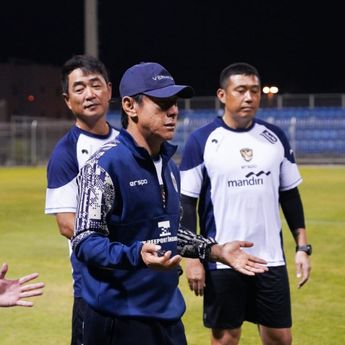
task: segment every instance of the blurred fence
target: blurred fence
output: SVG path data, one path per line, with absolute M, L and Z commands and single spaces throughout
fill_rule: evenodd
M 17 116 L 19 117 L 13 117 L 11 122 L 0 123 L 0 165 L 37 165 L 46 164 L 48 158 L 58 139 L 64 135 L 73 123 L 73 121 L 59 120 L 48 120 L 44 118 L 36 118 Z
M 309 102 L 314 101 L 309 106 L 301 107 L 262 107 L 256 116 L 283 128 L 294 150 L 298 163 L 333 164 L 345 164 L 345 107 L 339 106 L 315 106 L 315 101 L 309 97 Z M 45 118 L 20 117 L 13 116 L 11 122 L 0 123 L 0 165 L 40 165 L 46 163 L 55 144 L 67 131 L 73 123 L 73 119 L 69 120 L 49 120 Z M 223 114 L 221 108 L 214 97 L 206 97 L 196 103 L 191 104 L 190 100 L 180 105 L 180 119 L 173 142 L 178 145 L 176 160 L 178 161 L 182 152 L 184 144 L 191 131 L 212 121 L 215 116 Z M 113 106 L 108 116 L 109 122 L 116 127 L 121 128 L 119 108 Z
M 294 151 L 296 158 L 299 163 L 310 164 L 345 164 L 345 109 L 339 108 L 331 108 L 327 109 L 321 108 L 309 109 L 299 108 L 283 109 L 262 109 L 257 113 L 257 117 L 279 126 L 285 132 Z M 184 111 L 180 124 L 177 129 L 173 142 L 178 145 L 177 160 L 182 152 L 184 143 L 190 134 L 194 129 L 202 126 L 212 121 L 217 114 L 215 111 Z M 218 116 L 223 112 L 219 111 Z

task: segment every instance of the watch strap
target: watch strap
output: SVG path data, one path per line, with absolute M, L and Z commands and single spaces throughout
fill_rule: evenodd
M 308 254 L 309 255 L 313 254 L 312 253 L 312 246 L 309 244 L 305 244 L 307 245 L 299 245 L 301 246 L 297 245 L 296 248 L 296 252 L 298 251 L 302 251 Z

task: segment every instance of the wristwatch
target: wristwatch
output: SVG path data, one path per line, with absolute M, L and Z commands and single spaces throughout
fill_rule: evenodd
M 312 253 L 312 246 L 309 244 L 306 245 L 296 246 L 296 252 L 298 251 L 302 251 L 306 253 L 308 254 L 306 255 L 311 255 Z

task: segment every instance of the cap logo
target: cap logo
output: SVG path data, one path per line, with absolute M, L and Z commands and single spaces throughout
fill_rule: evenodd
M 175 96 L 182 98 L 191 98 L 194 93 L 193 89 L 189 86 L 185 85 L 176 85 L 174 79 L 168 71 L 164 67 L 157 63 L 143 63 L 137 64 L 127 69 L 122 77 L 119 88 L 121 98 L 127 96 L 131 96 L 139 94 L 144 94 L 148 96 L 160 98 L 168 98 Z
M 169 79 L 173 81 L 173 78 L 170 76 L 162 75 L 158 75 L 151 78 L 156 81 L 156 80 Z

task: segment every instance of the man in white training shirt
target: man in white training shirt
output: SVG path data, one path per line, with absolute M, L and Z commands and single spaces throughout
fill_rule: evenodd
M 212 344 L 233 345 L 239 343 L 242 323 L 246 320 L 258 324 L 260 334 L 263 344 L 289 345 L 292 341 L 291 330 L 291 309 L 288 277 L 286 269 L 280 217 L 279 211 L 281 206 L 296 243 L 296 254 L 295 259 L 300 288 L 308 280 L 311 267 L 309 260 L 311 248 L 307 241 L 302 204 L 297 186 L 302 182 L 293 154 L 287 139 L 282 130 L 275 126 L 254 117 L 259 107 L 261 95 L 261 86 L 259 74 L 253 66 L 245 63 L 235 63 L 225 68 L 220 75 L 220 87 L 217 92 L 218 98 L 224 106 L 224 114 L 209 124 L 193 132 L 187 142 L 181 163 L 181 189 L 184 214 L 182 224 L 192 231 L 196 231 L 196 212 L 197 200 L 201 235 L 215 239 L 219 244 L 237 239 L 255 242 L 255 247 L 245 249 L 250 254 L 263 258 L 268 263 L 269 271 L 254 277 L 247 277 L 220 263 L 202 264 L 199 260 L 188 259 L 186 270 L 187 278 L 191 289 L 198 295 L 204 295 L 204 325 L 212 330 Z
M 106 116 L 112 94 L 112 88 L 107 71 L 103 63 L 93 57 L 85 55 L 75 55 L 63 65 L 61 76 L 63 94 L 66 104 L 75 116 L 75 123 L 67 133 L 57 143 L 48 162 L 47 173 L 48 185 L 46 193 L 46 199 L 45 214 L 55 214 L 60 233 L 70 240 L 73 235 L 78 191 L 76 179 L 79 171 L 90 157 L 94 153 L 102 146 L 116 137 L 119 132 L 107 123 Z M 70 257 L 73 273 L 73 287 L 74 297 L 72 321 L 72 334 L 71 345 L 83 345 L 83 330 L 87 305 L 81 297 L 82 285 L 80 271 L 80 264 L 71 250 Z M 100 319 L 100 323 L 106 322 L 106 318 Z

